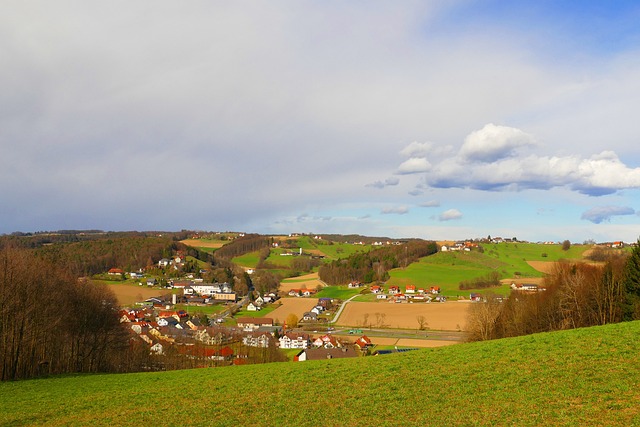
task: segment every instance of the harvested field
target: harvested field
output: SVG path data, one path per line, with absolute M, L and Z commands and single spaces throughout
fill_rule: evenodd
M 441 347 L 461 343 L 457 341 L 437 340 L 433 340 L 413 339 L 403 338 L 398 340 L 396 344 L 397 346 L 408 347 L 417 347 L 430 348 Z
M 435 340 L 417 339 L 400 338 L 380 337 L 369 337 L 373 344 L 383 346 L 391 345 L 395 345 L 403 347 L 413 347 L 430 348 L 439 347 L 460 343 L 456 341 Z M 366 331 L 364 331 L 364 335 L 366 335 Z
M 336 323 L 341 326 L 363 326 L 365 314 L 368 314 L 368 322 L 374 327 L 378 327 L 376 313 L 385 314 L 384 323 L 386 327 L 404 329 L 418 329 L 417 317 L 421 315 L 425 317 L 428 328 L 436 330 L 465 330 L 470 302 L 462 302 L 432 303 L 433 304 L 419 303 L 411 304 L 407 303 L 367 302 L 351 302 L 346 305 L 342 314 Z
M 189 246 L 194 247 L 199 248 L 197 247 L 204 248 L 210 248 L 217 249 L 223 246 L 226 242 L 218 241 L 210 241 L 195 239 L 187 239 L 179 242 Z
M 152 289 L 135 285 L 117 284 L 108 284 L 109 289 L 113 291 L 117 298 L 120 305 L 125 306 L 133 305 L 136 302 L 143 301 L 149 298 L 161 295 L 162 291 L 156 289 Z
M 527 261 L 528 264 L 536 270 L 546 274 L 552 274 L 555 268 L 556 262 L 550 261 Z
M 285 321 L 286 317 L 291 313 L 295 314 L 298 318 L 302 318 L 303 314 L 308 311 L 316 305 L 319 300 L 315 298 L 283 298 L 278 301 L 283 304 L 265 317 L 267 317 L 277 320 L 281 323 Z
M 312 273 L 306 275 L 297 277 L 282 281 L 279 289 L 281 292 L 288 293 L 292 289 L 316 289 L 317 286 L 322 284 L 321 283 L 318 277 L 318 273 Z

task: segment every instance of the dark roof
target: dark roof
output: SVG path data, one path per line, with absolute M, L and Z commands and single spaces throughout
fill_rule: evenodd
M 346 347 L 341 348 L 333 348 L 325 349 L 327 348 L 307 349 L 305 351 L 307 360 L 319 360 L 339 358 L 343 358 L 356 357 L 358 356 L 352 348 Z

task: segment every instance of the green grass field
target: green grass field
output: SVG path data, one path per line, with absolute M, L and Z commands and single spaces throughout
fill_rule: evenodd
M 458 286 L 461 281 L 468 280 L 483 276 L 494 271 L 498 272 L 501 278 L 510 278 L 518 275 L 525 280 L 529 277 L 542 277 L 543 273 L 539 272 L 529 265 L 526 261 L 556 261 L 560 259 L 582 259 L 582 254 L 590 247 L 581 245 L 574 245 L 567 251 L 563 251 L 560 245 L 545 245 L 522 243 L 510 243 L 506 244 L 484 245 L 484 254 L 477 251 L 465 252 L 439 252 L 410 265 L 405 269 L 396 269 L 389 271 L 390 279 L 386 284 L 404 287 L 408 284 L 414 284 L 420 287 L 440 286 L 444 295 L 454 296 L 469 292 L 459 290 Z M 509 294 L 509 286 L 504 286 L 489 289 L 498 294 Z
M 199 313 L 203 313 L 207 315 L 210 315 L 218 313 L 224 310 L 226 306 L 222 304 L 209 305 L 203 306 L 192 305 L 182 304 L 176 304 L 175 309 L 178 310 L 184 310 L 190 314 Z
M 267 305 L 259 311 L 253 311 L 241 310 L 236 313 L 234 317 L 264 317 L 266 316 L 280 306 L 281 304 L 277 303 L 275 304 L 271 304 Z
M 361 292 L 361 288 L 350 289 L 346 286 L 326 286 L 321 291 L 314 295 L 314 297 L 319 298 L 335 298 L 345 300 L 349 298 L 354 295 L 356 295 Z
M 152 373 L 73 376 L 0 383 L 0 425 L 95 426 L 138 425 L 242 426 L 315 426 L 319 425 L 380 426 L 422 426 L 525 425 L 581 426 L 588 425 L 626 426 L 640 425 L 640 322 L 632 322 L 607 326 L 533 335 L 524 337 L 422 350 L 374 357 L 281 363 L 268 366 L 257 365 Z
M 236 257 L 232 258 L 232 262 L 235 264 L 243 267 L 254 268 L 256 267 L 259 261 L 259 251 L 254 251 L 256 252 L 252 252 Z

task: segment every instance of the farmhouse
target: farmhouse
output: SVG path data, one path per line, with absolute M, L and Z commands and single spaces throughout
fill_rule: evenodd
M 411 284 L 409 285 L 407 285 L 405 289 L 405 293 L 410 294 L 408 293 L 412 294 L 416 292 L 416 286 Z

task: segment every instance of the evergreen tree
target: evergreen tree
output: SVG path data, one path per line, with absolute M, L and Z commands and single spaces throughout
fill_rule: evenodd
M 640 318 L 640 239 L 639 239 L 625 265 L 624 280 L 625 299 L 622 308 L 623 320 L 635 320 Z

